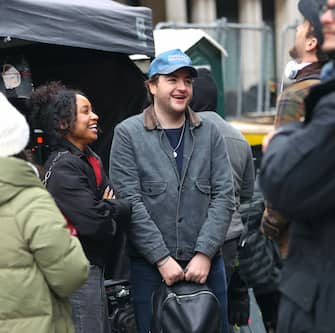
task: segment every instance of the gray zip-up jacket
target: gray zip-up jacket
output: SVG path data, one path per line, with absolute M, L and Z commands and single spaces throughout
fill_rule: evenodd
M 189 108 L 186 113 L 186 126 L 184 140 L 183 167 L 180 177 L 169 141 L 164 131 L 157 120 L 152 105 L 142 113 L 127 119 L 118 125 L 115 130 L 111 151 L 110 168 L 110 176 L 114 187 L 118 195 L 123 198 L 127 198 L 132 204 L 133 210 L 129 237 L 131 242 L 130 255 L 143 257 L 152 264 L 168 255 L 172 256 L 177 260 L 190 260 L 196 252 L 201 252 L 211 257 L 217 254 L 224 241 L 234 209 L 234 195 L 232 171 L 228 156 L 225 141 L 214 122 L 201 118 Z

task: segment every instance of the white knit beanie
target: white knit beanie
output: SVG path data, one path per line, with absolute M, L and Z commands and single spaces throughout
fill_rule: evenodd
M 26 146 L 28 142 L 29 138 L 29 127 L 27 122 L 25 118 L 7 99 L 1 92 L 0 94 L 0 157 L 12 156 L 21 152 Z

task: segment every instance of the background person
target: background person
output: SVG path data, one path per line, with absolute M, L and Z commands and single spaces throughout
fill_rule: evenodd
M 335 188 L 334 175 L 335 161 L 333 157 L 335 149 L 335 142 L 333 138 L 335 134 L 335 73 L 333 59 L 322 72 L 321 77 L 322 83 L 311 90 L 305 101 L 305 118 L 304 123 L 290 124 L 279 129 L 271 139 L 268 145 L 262 162 L 261 177 L 262 188 L 267 198 L 279 212 L 291 219 L 289 249 L 287 258 L 284 265 L 282 282 L 280 288 L 282 294 L 280 306 L 277 331 L 281 333 L 324 332 L 335 332 L 335 326 L 333 316 L 335 305 L 335 290 L 333 278 L 335 270 L 334 249 L 334 221 L 335 209 L 333 195 Z M 329 0 L 322 8 L 321 22 L 323 26 L 323 32 L 324 42 L 322 47 L 330 56 L 334 54 L 335 48 L 335 0 Z
M 222 250 L 224 259 L 228 284 L 235 269 L 236 260 L 238 255 L 237 249 L 240 235 L 243 229 L 243 225 L 241 215 L 239 211 L 240 204 L 246 202 L 252 198 L 254 188 L 255 174 L 252 152 L 250 146 L 239 130 L 236 129 L 216 113 L 217 109 L 217 89 L 216 84 L 209 70 L 201 67 L 198 71 L 198 75 L 193 82 L 193 97 L 190 106 L 196 112 L 202 112 L 198 114 L 202 118 L 208 119 L 217 124 L 220 133 L 224 136 L 232 168 L 234 182 L 235 202 L 235 211 L 232 217 L 232 221 L 228 229 Z
M 319 17 L 319 0 L 300 0 L 298 3 L 298 8 L 303 18 L 303 22 L 297 26 L 294 44 L 289 53 L 292 59 L 287 65 L 285 73 L 289 79 L 294 80 L 291 84 L 287 86 L 278 98 L 276 108 L 276 116 L 274 124 L 276 128 L 293 121 L 302 121 L 304 118 L 304 99 L 307 95 L 311 87 L 320 82 L 320 72 L 322 67 L 328 59 L 328 55 L 322 51 L 321 47 L 323 40 L 321 23 Z
M 205 68 L 198 68 L 198 75 L 193 81 L 193 97 L 190 106 L 195 112 L 199 112 L 201 118 L 208 119 L 214 122 L 225 139 L 228 153 L 232 167 L 234 183 L 235 203 L 236 207 L 232 217 L 232 221 L 228 229 L 224 244 L 222 247 L 222 253 L 224 260 L 228 286 L 228 307 L 229 319 L 231 332 L 233 332 L 233 325 L 247 325 L 249 321 L 249 297 L 247 284 L 240 277 L 237 269 L 238 255 L 238 247 L 241 234 L 244 228 L 240 211 L 240 204 L 248 202 L 252 198 L 254 189 L 255 175 L 252 152 L 250 146 L 241 133 L 216 113 L 217 109 L 217 87 L 214 79 L 209 70 Z
M 290 51 L 290 55 L 293 59 L 289 64 L 287 72 L 289 78 L 294 79 L 294 82 L 288 86 L 278 98 L 276 116 L 274 124 L 276 128 L 292 122 L 304 120 L 305 114 L 304 98 L 308 95 L 310 88 L 314 86 L 320 82 L 320 72 L 322 67 L 328 59 L 328 55 L 322 51 L 321 47 L 323 39 L 321 23 L 319 17 L 319 2 L 316 0 L 300 0 L 297 7 L 305 20 L 297 28 L 294 45 Z M 288 230 L 289 220 L 284 218 L 277 212 L 271 209 L 271 204 L 267 203 L 267 207 L 264 214 L 262 224 L 262 228 L 267 236 L 274 238 L 278 241 L 281 251 L 282 258 L 285 258 L 288 250 Z M 269 138 L 265 138 L 265 143 L 268 139 Z M 268 136 L 271 137 L 272 133 Z

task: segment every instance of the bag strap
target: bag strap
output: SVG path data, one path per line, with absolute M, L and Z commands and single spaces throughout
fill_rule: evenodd
M 51 163 L 47 172 L 46 172 L 43 180 L 42 183 L 45 186 L 43 187 L 47 187 L 47 183 L 52 173 L 52 170 L 57 161 L 59 161 L 59 159 L 67 153 L 69 152 L 67 151 L 61 151 L 63 152 L 58 152 L 57 154 Z M 70 231 L 70 234 L 74 236 L 77 236 L 78 234 L 77 230 L 73 225 L 71 221 L 65 216 L 63 217 L 65 218 L 67 223 L 67 227 Z
M 47 172 L 45 173 L 44 178 L 42 182 L 45 188 L 46 186 L 47 188 L 47 183 L 52 173 L 52 170 L 57 161 L 63 156 L 67 153 L 69 152 L 67 151 L 61 151 L 63 152 L 58 152 L 57 154 L 51 163 Z

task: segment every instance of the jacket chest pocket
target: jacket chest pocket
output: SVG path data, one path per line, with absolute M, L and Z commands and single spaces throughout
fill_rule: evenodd
M 167 189 L 167 182 L 153 181 L 142 181 L 141 184 L 141 191 L 143 195 L 148 196 L 157 196 L 163 194 Z
M 211 188 L 209 180 L 204 179 L 199 180 L 201 179 L 195 181 L 196 188 L 203 194 L 210 196 L 211 192 Z

